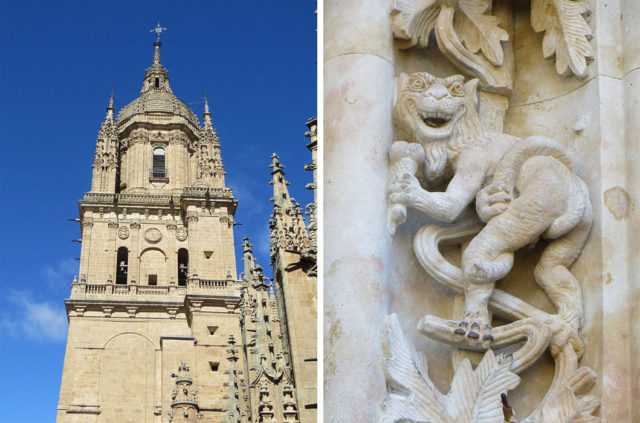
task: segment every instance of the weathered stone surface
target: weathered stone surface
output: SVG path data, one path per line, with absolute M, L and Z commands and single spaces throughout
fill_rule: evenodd
M 384 67 L 358 67 L 355 60 L 376 62 L 369 45 L 388 42 L 388 35 L 377 20 L 360 44 L 350 39 L 351 58 L 326 55 L 325 72 L 325 279 L 325 417 L 332 421 L 396 421 L 399 416 L 409 421 L 529 421 L 542 422 L 599 421 L 634 422 L 639 413 L 631 398 L 637 396 L 637 300 L 637 197 L 637 144 L 632 140 L 639 117 L 634 46 L 633 2 L 557 1 L 508 2 L 504 1 L 468 2 L 397 0 L 390 5 L 388 23 L 395 37 L 394 54 Z M 521 377 L 518 385 L 502 388 L 510 407 L 491 417 L 467 414 L 464 401 L 448 401 L 441 414 L 429 415 L 464 374 L 469 377 L 467 359 L 476 366 L 483 357 L 476 352 L 490 348 L 497 354 L 506 348 L 513 354 L 510 370 Z M 465 103 L 465 112 L 476 110 L 482 131 L 461 130 L 453 135 L 460 143 L 436 146 L 446 137 L 447 122 L 457 119 L 456 82 L 470 89 L 474 78 L 480 79 L 476 104 Z M 384 333 L 385 325 L 376 314 L 397 313 L 393 333 L 404 332 L 408 343 L 393 352 L 349 344 L 352 334 Z M 517 190 L 490 189 L 503 165 L 520 154 L 510 153 L 536 144 L 536 152 L 502 175 L 516 180 Z M 373 248 L 369 237 L 374 235 L 379 267 L 373 276 L 349 251 Z M 381 218 L 378 212 L 381 174 L 390 172 L 390 213 Z M 375 15 L 369 6 L 329 4 L 327 15 Z M 548 252 L 577 233 L 566 257 L 551 268 L 540 264 L 554 256 Z M 354 96 L 345 95 L 374 79 L 368 88 L 374 99 L 358 110 Z M 528 192 L 534 193 L 532 206 L 499 223 Z M 391 156 L 389 161 L 372 169 L 367 158 L 381 146 Z M 424 165 L 414 170 L 421 154 L 411 154 L 404 143 L 426 144 Z M 384 88 L 397 83 L 394 103 L 408 105 L 392 114 Z M 334 228 L 368 227 L 361 240 Z M 481 147 L 464 159 L 471 138 L 480 133 Z M 356 196 L 367 199 L 367 212 L 344 200 Z M 577 219 L 542 221 L 551 210 Z M 389 387 L 389 395 L 380 414 L 371 410 L 381 403 L 379 392 Z M 470 300 L 472 283 L 485 294 L 479 301 Z M 391 240 L 379 231 L 383 223 L 396 230 Z M 543 222 L 533 235 L 520 230 L 535 222 Z M 522 236 L 509 252 L 498 245 Z M 433 405 L 423 407 L 427 391 L 437 397 Z M 449 103 L 431 114 L 434 99 Z M 474 168 L 490 170 L 473 181 Z M 393 370 L 394 363 L 412 356 L 414 347 L 418 353 Z M 528 342 L 507 348 L 518 336 Z M 345 417 L 343 398 L 349 398 L 349 411 Z M 564 176 L 549 179 L 551 168 Z M 331 299 L 337 289 L 343 290 L 342 298 Z M 387 381 L 380 381 L 381 368 L 386 370 Z M 432 133 L 423 137 L 419 124 Z M 395 127 L 383 114 L 394 115 Z M 407 376 L 417 368 L 419 379 Z M 374 283 L 375 299 L 367 294 Z M 331 43 L 340 40 L 325 32 Z M 333 149 L 350 154 L 333 154 Z M 486 298 L 490 312 L 484 312 Z

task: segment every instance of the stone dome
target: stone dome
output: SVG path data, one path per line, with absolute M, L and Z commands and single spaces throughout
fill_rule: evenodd
M 124 123 L 134 116 L 141 114 L 157 114 L 178 115 L 183 117 L 196 127 L 199 127 L 199 122 L 197 117 L 191 109 L 182 101 L 169 92 L 160 90 L 151 90 L 144 93 L 139 97 L 124 107 L 118 114 L 116 124 L 120 125 Z
M 196 116 L 187 104 L 177 98 L 173 93 L 170 86 L 168 72 L 162 65 L 160 61 L 160 49 L 161 43 L 157 40 L 154 44 L 155 49 L 153 63 L 146 71 L 140 97 L 130 103 L 121 110 L 118 115 L 115 124 L 120 125 L 124 124 L 133 117 L 137 115 L 153 115 L 180 116 L 184 118 L 195 127 L 199 127 L 199 122 Z

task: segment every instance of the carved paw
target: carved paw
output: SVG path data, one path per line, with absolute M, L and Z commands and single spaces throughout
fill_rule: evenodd
M 554 321 L 546 323 L 552 328 L 552 337 L 550 343 L 550 353 L 555 357 L 565 346 L 570 345 L 576 353 L 577 357 L 581 358 L 584 352 L 585 347 L 584 342 L 580 336 L 577 328 L 561 319 L 556 318 Z
M 488 321 L 488 317 L 480 313 L 472 313 L 466 312 L 462 321 L 458 324 L 458 328 L 454 329 L 454 335 L 462 341 L 466 336 L 467 342 L 478 343 L 491 343 L 494 339 L 491 326 Z
M 511 193 L 503 183 L 498 182 L 491 184 L 479 191 L 476 197 L 476 208 L 478 215 L 482 221 L 487 222 L 492 218 L 506 211 L 510 203 L 513 199 L 513 195 Z
M 389 187 L 389 201 L 393 204 L 400 204 L 411 207 L 421 202 L 421 196 L 424 190 L 421 188 L 420 183 L 416 177 L 408 173 L 404 173 L 393 178 Z

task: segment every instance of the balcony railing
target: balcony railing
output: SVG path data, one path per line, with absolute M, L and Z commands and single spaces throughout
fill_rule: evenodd
M 168 285 L 157 285 L 153 286 L 131 283 L 126 285 L 110 283 L 94 284 L 74 282 L 71 286 L 71 299 L 84 299 L 102 297 L 102 298 L 125 299 L 122 297 L 136 297 L 140 300 L 153 299 L 159 299 L 162 297 L 179 297 L 188 294 L 219 296 L 240 296 L 240 282 L 232 280 L 210 280 L 195 278 L 191 278 L 187 280 L 187 286 L 182 286 L 174 284 Z
M 154 168 L 149 170 L 149 178 L 152 180 L 165 180 L 169 179 L 169 176 L 168 169 L 162 169 Z

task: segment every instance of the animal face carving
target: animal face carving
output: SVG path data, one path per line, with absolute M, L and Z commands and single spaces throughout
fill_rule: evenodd
M 452 135 L 456 124 L 466 111 L 464 78 L 460 74 L 441 79 L 424 72 L 419 72 L 408 75 L 403 73 L 398 77 L 398 91 L 397 100 L 394 110 L 394 118 L 398 139 L 414 142 L 426 143 L 446 139 Z

